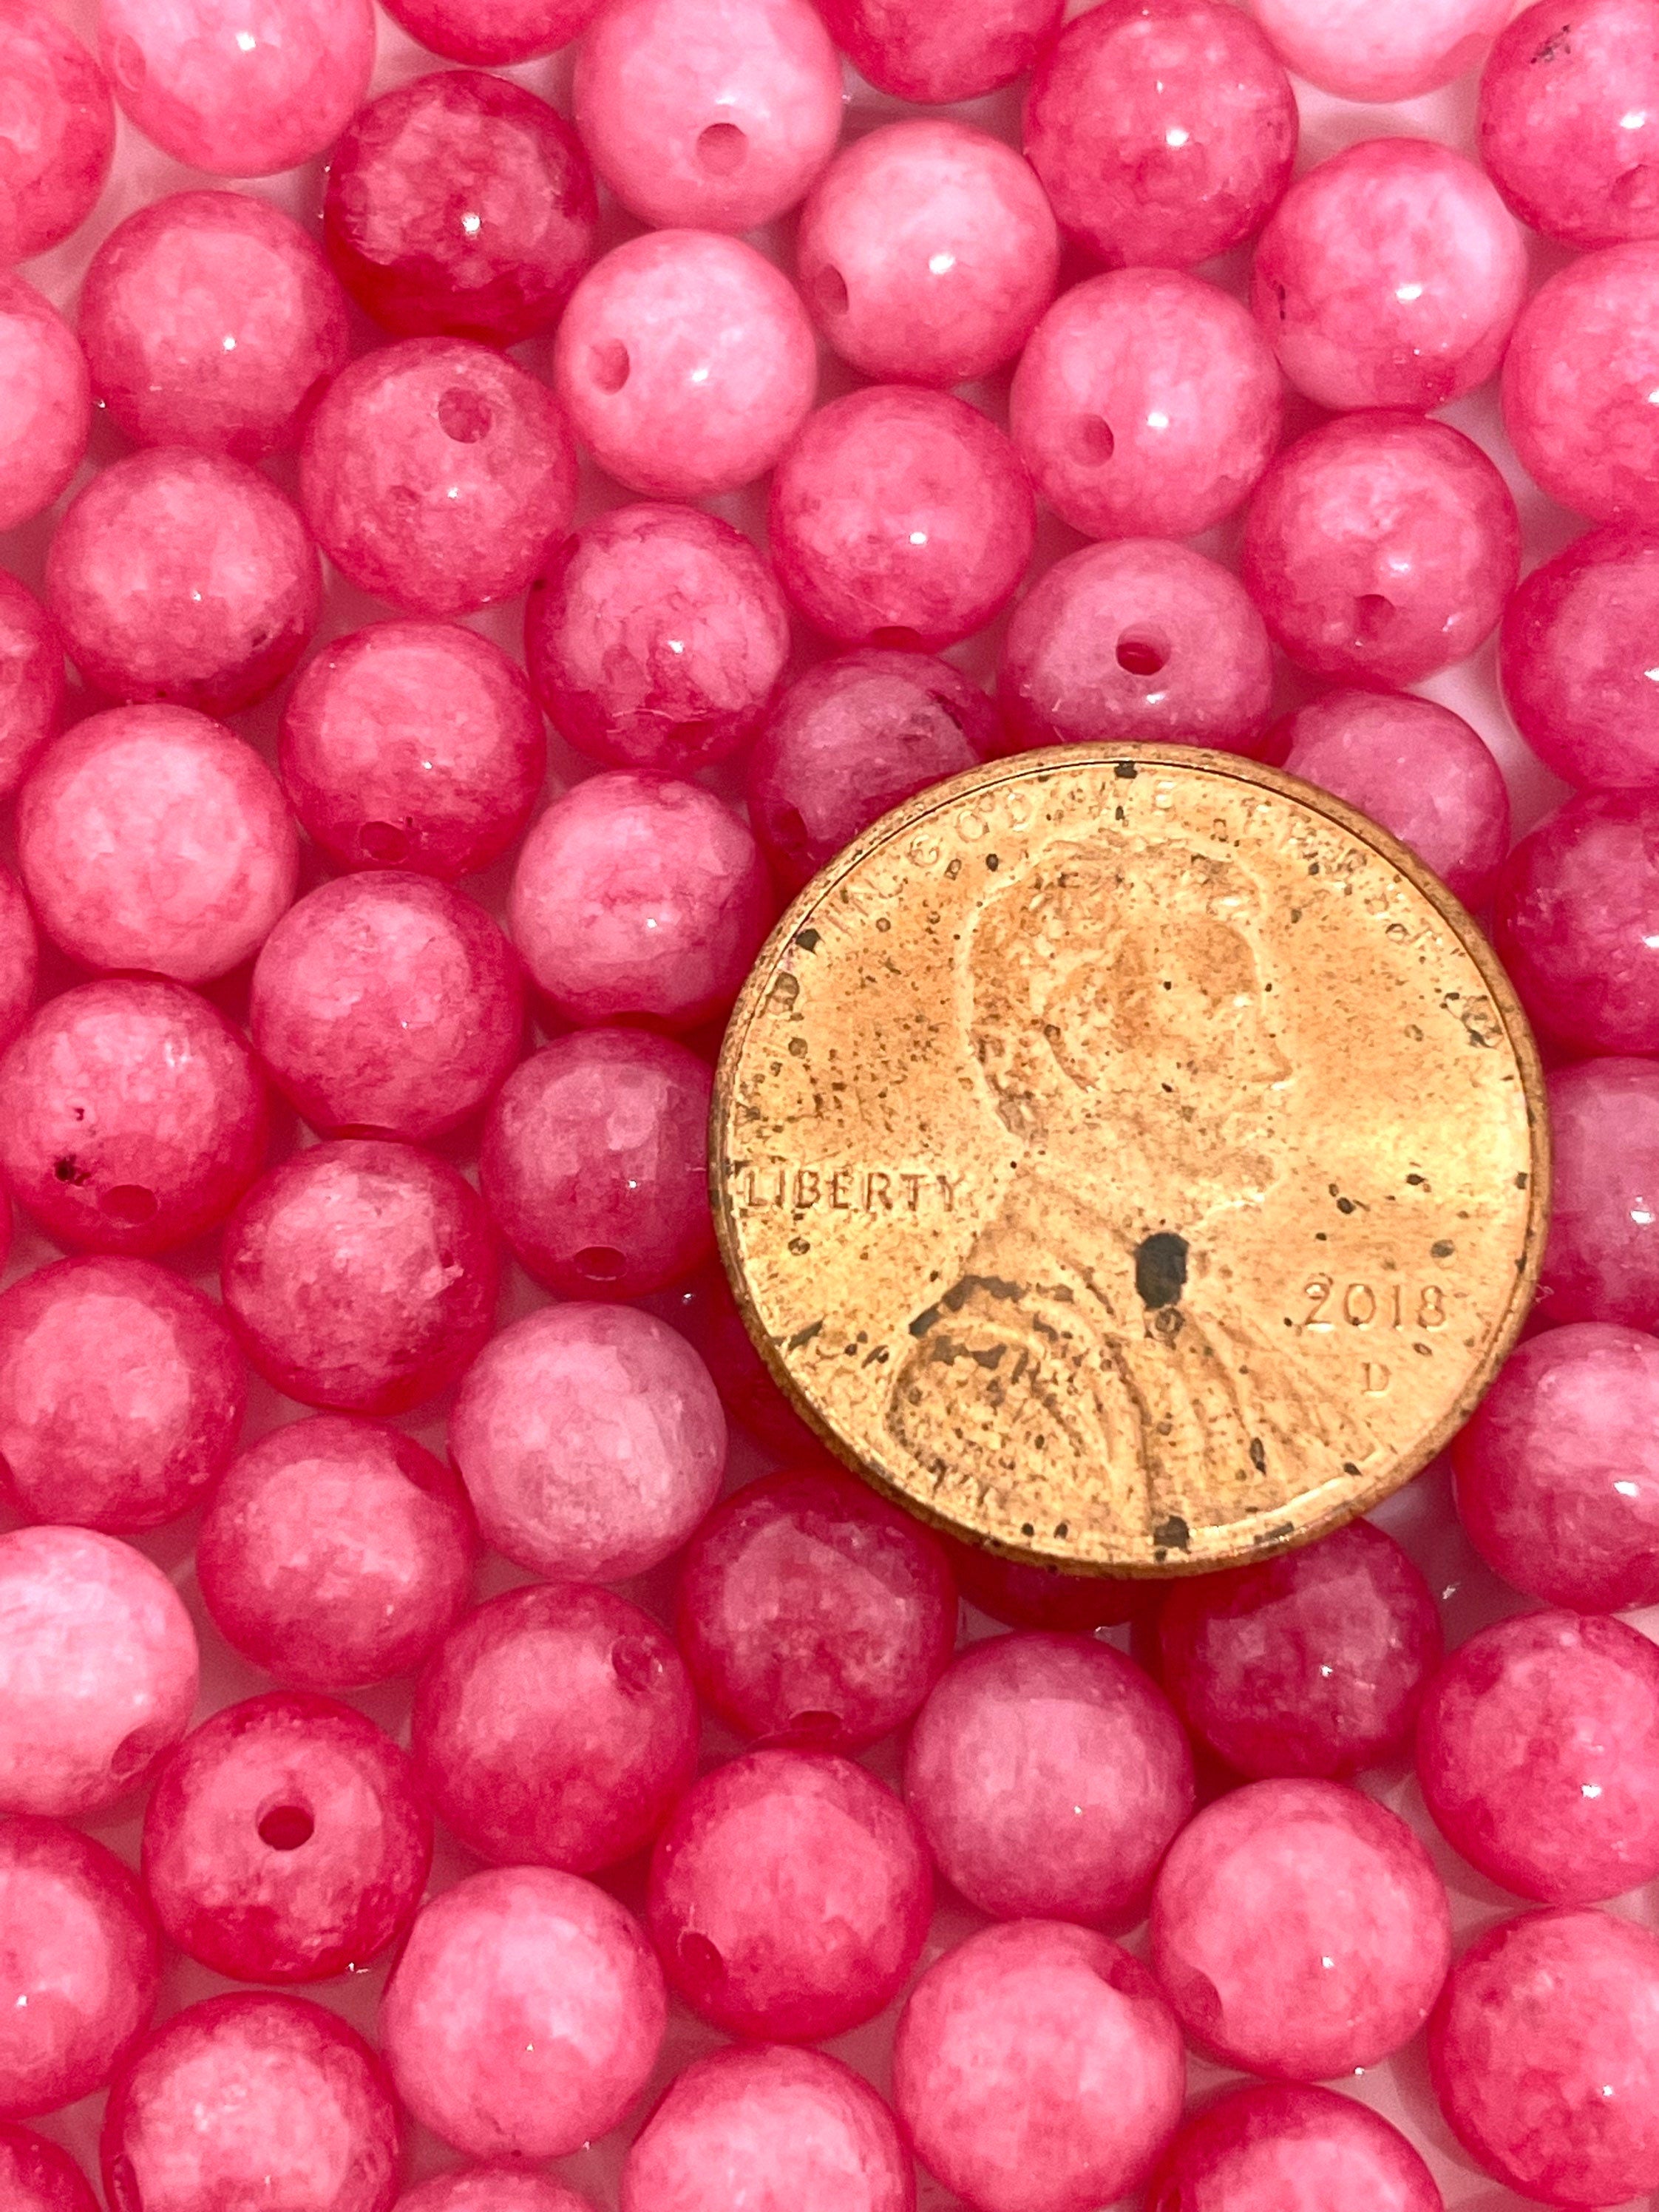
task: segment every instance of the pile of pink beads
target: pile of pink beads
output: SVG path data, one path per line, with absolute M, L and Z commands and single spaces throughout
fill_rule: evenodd
M 1659 0 L 1103 0 L 1066 22 L 1054 0 L 1 0 L 0 264 L 0 2209 L 155 2212 L 1401 2212 L 1616 2204 L 1659 2190 Z M 1449 1457 L 1370 1522 L 1283 1560 L 1164 1589 L 1063 1580 L 948 1546 L 829 1466 L 768 1380 L 714 1265 L 703 1151 L 719 1026 L 785 897 L 892 804 L 1015 749 L 1135 738 L 1199 742 L 1281 763 L 1384 822 L 1488 921 L 1551 1058 L 1556 1206 L 1534 1325 Z

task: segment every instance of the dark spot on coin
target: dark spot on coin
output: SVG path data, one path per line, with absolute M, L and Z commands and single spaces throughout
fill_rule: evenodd
M 1431 1256 L 1438 1260 L 1444 1260 L 1452 1256 L 1455 1248 L 1450 1241 L 1441 1240 L 1435 1243 L 1431 1248 Z
M 1135 1251 L 1135 1279 L 1137 1293 L 1146 1308 L 1154 1310 L 1178 1304 L 1187 1279 L 1188 1247 L 1185 1239 L 1171 1232 L 1156 1232 L 1144 1239 Z
M 1266 1474 L 1266 1455 L 1265 1447 L 1261 1438 L 1254 1437 L 1249 1441 L 1249 1455 L 1252 1464 L 1259 1474 Z
M 1138 767 L 1134 763 L 1127 761 L 1119 761 L 1115 767 L 1115 774 L 1118 779 L 1127 781 L 1134 780 L 1138 775 Z
M 797 932 L 794 941 L 805 951 L 815 951 L 820 941 L 820 933 L 814 928 L 808 927 Z
M 1190 1530 L 1186 1522 L 1179 1516 L 1172 1515 L 1152 1530 L 1154 1546 L 1186 1551 L 1190 1542 Z

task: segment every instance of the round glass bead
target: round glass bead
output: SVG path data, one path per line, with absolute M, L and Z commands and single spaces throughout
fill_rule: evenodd
M 1659 935 L 1653 919 L 1659 909 L 1659 798 L 1640 792 L 1597 792 L 1572 799 L 1516 846 L 1499 879 L 1494 908 L 1494 944 L 1532 1021 L 1550 1040 L 1579 1053 L 1644 1054 L 1659 1050 Z
M 8 196 L 0 214 L 0 264 L 22 261 L 46 252 L 71 234 L 93 210 L 109 171 L 114 146 L 114 111 L 107 78 L 85 46 L 38 0 L 7 0 L 4 54 L 0 56 L 0 112 L 6 118 Z
M 1548 278 L 1525 305 L 1504 360 L 1501 393 L 1504 421 L 1516 457 L 1547 495 L 1596 521 L 1625 521 L 1651 529 L 1659 524 L 1659 415 L 1648 395 L 1659 386 L 1659 240 L 1612 246 L 1579 258 Z
M 0 532 L 9 532 L 50 507 L 65 489 L 86 454 L 91 426 L 91 391 L 85 357 L 73 331 L 44 297 L 20 277 L 0 269 Z
M 1481 73 L 1477 128 L 1480 161 L 1516 216 L 1546 235 L 1583 250 L 1659 235 L 1659 8 L 1655 0 L 1588 0 L 1573 9 L 1569 27 L 1550 0 L 1538 0 L 1501 28 Z
M 1540 1315 L 1549 1321 L 1618 1323 L 1659 1333 L 1659 1071 L 1648 1060 L 1610 1057 L 1556 1069 L 1547 1078 L 1553 1151 L 1551 1224 L 1538 1292 Z

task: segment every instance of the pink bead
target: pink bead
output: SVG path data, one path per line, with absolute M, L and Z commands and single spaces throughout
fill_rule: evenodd
M 622 2212 L 726 2212 L 740 2202 L 747 2212 L 802 2212 L 802 2207 L 836 2207 L 836 2212 L 911 2212 L 916 2194 L 910 2161 L 886 2106 L 859 2075 L 827 2053 L 775 2047 L 720 2049 L 695 2062 L 679 2075 L 628 2152 L 621 2182 Z
M 783 672 L 791 645 L 787 611 L 769 568 L 750 542 L 719 518 L 684 507 L 641 503 L 602 514 L 567 541 L 532 588 L 525 618 L 526 653 L 538 693 L 562 735 L 581 752 L 612 767 L 686 775 L 728 757 L 752 738 Z
M 1445 86 L 1474 68 L 1507 16 L 1513 0 L 1249 0 L 1253 11 L 1288 68 L 1340 98 L 1353 101 L 1390 102 L 1413 99 Z
M 453 2170 L 426 2181 L 398 2198 L 397 2212 L 593 2212 L 590 2202 L 553 2179 L 508 2166 L 493 2166 Z
M 331 561 L 353 582 L 409 614 L 433 617 L 462 614 L 525 591 L 569 522 L 575 500 L 576 460 L 570 433 L 550 391 L 513 361 L 461 338 L 407 339 L 357 359 L 337 379 L 312 416 L 301 451 L 299 492 L 308 524 Z
M 705 1158 L 712 1076 L 707 1063 L 673 1041 L 631 1030 L 586 1032 L 559 1038 L 516 1068 L 498 1095 L 483 1131 L 480 1182 L 492 1215 L 521 1264 L 561 1296 L 635 1297 L 690 1273 L 713 1249 Z
M 699 1693 L 724 1722 L 744 1737 L 790 1741 L 851 1754 L 876 1741 L 913 1717 L 950 1661 L 957 1632 L 956 1592 L 941 1545 L 931 1533 L 841 1471 L 824 1468 L 774 1474 L 737 1492 L 706 1522 L 688 1551 L 677 1598 L 676 1635 Z
M 1539 1311 L 1550 1321 L 1608 1322 L 1659 1332 L 1659 1070 L 1646 1060 L 1609 1058 L 1553 1071 L 1547 1079 L 1553 1151 L 1551 1225 L 1540 1286 Z
M 472 1851 L 498 1864 L 538 1863 L 581 1874 L 614 1864 L 649 1844 L 694 1773 L 697 1737 L 696 1703 L 674 1644 L 648 1616 L 611 1591 L 569 1583 L 542 1583 L 512 1590 L 473 1612 L 451 1632 L 421 1675 L 413 1717 L 415 1758 L 434 1808 Z
M 522 1866 L 473 1875 L 428 1905 L 419 1915 L 387 1987 L 380 2012 L 380 2034 L 397 2088 L 414 2117 L 469 2157 L 538 2160 L 569 2154 L 615 2126 L 633 2104 L 654 2066 L 665 2029 L 665 2000 L 660 1972 L 640 1926 L 621 1905 L 592 1884 L 544 1867 Z
M 0 2191 L 12 2212 L 99 2212 L 97 2203 L 78 2166 L 59 2146 L 23 2127 L 0 2124 Z
M 1501 32 L 1486 60 L 1480 82 L 1478 125 L 1480 161 L 1515 213 L 1537 230 L 1577 247 L 1598 247 L 1659 234 L 1659 8 L 1653 0 L 1592 0 L 1575 9 L 1569 24 L 1544 0 L 1518 14 Z
M 1286 2084 L 1250 2087 L 1233 2092 L 1188 2123 L 1158 2169 L 1149 2194 L 1150 2212 L 1443 2212 L 1443 2199 L 1427 2166 L 1399 2130 L 1370 2108 L 1321 2087 Z
M 1650 529 L 1659 523 L 1659 416 L 1647 394 L 1659 385 L 1659 240 L 1613 246 L 1569 263 L 1534 293 L 1516 324 L 1504 367 L 1502 399 L 1504 423 L 1521 464 L 1547 495 L 1597 521 L 1626 521 Z
M 0 1060 L 0 1164 L 13 1191 L 58 1243 L 73 1249 L 149 1256 L 175 1249 L 222 1221 L 261 1170 L 270 1132 L 266 1088 L 242 1037 L 210 1003 L 176 984 L 113 977 L 78 986 L 42 1007 Z
M 1063 0 L 981 0 L 971 9 L 940 8 L 932 0 L 822 0 L 822 13 L 835 40 L 871 84 L 902 100 L 939 106 L 965 100 L 1000 89 L 1026 72 L 1059 26 Z
M 184 1740 L 161 1767 L 144 1815 L 143 1879 L 167 1939 L 193 1959 L 234 1979 L 277 1983 L 316 1981 L 361 1969 L 387 1947 L 415 1912 L 430 1866 L 433 1827 L 407 1755 L 360 1713 L 325 1698 L 276 1692 L 223 1708 Z
M 100 52 L 123 110 L 146 137 L 179 162 L 217 174 L 240 178 L 275 174 L 314 158 L 335 139 L 366 96 L 376 46 L 370 0 L 182 0 L 158 11 L 152 0 L 100 0 Z
M 517 842 L 545 777 L 546 744 L 541 715 L 520 671 L 483 636 L 451 624 L 397 622 L 377 624 L 325 647 L 301 674 L 284 708 L 279 764 L 290 801 L 307 832 L 338 865 L 347 868 L 408 867 L 447 880 L 480 870 Z
M 1140 264 L 1186 267 L 1225 251 L 1253 235 L 1285 194 L 1297 143 L 1297 112 L 1290 83 L 1266 40 L 1241 11 L 1212 0 L 1103 0 L 1103 4 L 1072 21 L 1040 62 L 1033 79 L 1024 118 L 1024 148 L 1064 228 L 1111 267 Z
M 522 1051 L 525 1017 L 523 984 L 517 958 L 496 922 L 470 898 L 425 876 L 377 871 L 339 878 L 313 890 L 283 917 L 260 951 L 252 981 L 250 1024 L 254 1047 L 280 1088 L 307 1121 L 325 1135 L 366 1132 L 422 1142 L 456 1128 L 493 1096 Z
M 1530 1914 L 1490 1929 L 1454 1968 L 1431 2028 L 1428 2054 L 1441 2107 L 1462 2144 L 1486 2171 L 1529 2197 L 1563 2206 L 1611 2205 L 1659 2187 L 1659 1941 L 1647 1929 L 1597 1911 L 1562 1910 Z
M 776 877 L 791 890 L 798 889 L 884 813 L 930 785 L 975 768 L 1004 749 L 1004 732 L 996 708 L 978 687 L 943 659 L 867 647 L 843 654 L 807 671 L 779 698 L 750 760 L 747 789 L 749 817 Z
M 774 472 L 769 531 L 774 565 L 788 595 L 817 629 L 845 643 L 935 651 L 980 629 L 1011 598 L 1025 571 L 1034 539 L 1034 505 L 1024 469 L 1007 440 L 981 413 L 950 394 L 893 385 L 866 387 L 830 403 L 810 418 Z
M 1631 530 L 1592 531 L 1533 571 L 1508 603 L 1500 635 L 1499 665 L 1505 702 L 1525 740 L 1553 772 L 1576 785 L 1612 788 L 1650 787 L 1659 782 L 1659 697 L 1647 670 L 1654 659 L 1649 643 L 1659 616 L 1659 544 Z
M 1272 464 L 1246 513 L 1240 572 L 1277 642 L 1304 666 L 1333 679 L 1372 688 L 1405 685 L 1469 656 L 1497 625 L 1520 571 L 1520 529 L 1515 501 L 1498 470 L 1474 443 L 1448 424 L 1393 412 L 1360 414 L 1329 422 L 1302 437 Z
M 490 67 L 531 60 L 564 46 L 586 29 L 603 0 L 387 0 L 386 13 L 430 52 L 455 61 Z
M 1091 1930 L 1050 1922 L 1019 1922 L 981 1929 L 932 1966 L 915 1988 L 900 2017 L 893 2057 L 894 2100 L 917 2153 L 934 2175 L 980 2212 L 1092 2212 L 1139 2186 L 1179 2121 L 1184 2090 L 1185 2058 L 1177 2025 L 1144 1966 L 1106 1937 Z
M 25 260 L 57 245 L 76 229 L 93 209 L 109 171 L 114 143 L 114 112 L 107 79 L 84 46 L 37 0 L 5 0 L 3 57 L 0 58 L 0 112 L 5 118 L 7 199 L 0 216 L 0 264 Z
M 0 1809 L 70 1819 L 100 1811 L 143 1783 L 155 1760 L 183 1735 L 191 1715 L 199 1680 L 195 1629 L 171 1583 L 146 1558 L 110 1536 L 78 1528 L 37 1527 L 0 1535 Z
M 33 918 L 21 886 L 9 872 L 0 868 L 0 1054 L 22 1028 L 33 1005 L 38 976 L 39 949 Z
M 64 649 L 53 623 L 37 598 L 9 574 L 0 570 L 0 800 L 11 795 L 36 751 L 58 729 L 65 692 Z
M 296 1153 L 272 1170 L 251 1190 L 226 1229 L 221 1263 L 221 1291 L 252 1365 L 268 1382 L 302 1403 L 380 1414 L 404 1410 L 432 1396 L 460 1375 L 490 1332 L 497 1287 L 498 1256 L 484 1207 L 471 1186 L 444 1160 L 384 1139 L 328 1142 Z
M 137 1881 L 103 1844 L 50 1820 L 11 1817 L 0 1823 L 0 2114 L 8 2119 L 33 2117 L 76 2101 L 105 2085 L 150 2020 L 161 1981 L 161 1944 L 155 1921 Z M 0 2191 L 3 2191 L 4 2153 L 0 2150 Z M 5 2194 L 8 2212 L 15 2212 L 15 2200 Z
M 46 510 L 64 490 L 85 456 L 90 431 L 91 397 L 86 360 L 72 331 L 48 302 L 21 278 L 0 270 L 0 532 L 9 531 Z
M 1008 626 L 999 672 L 998 696 L 1009 732 L 1023 750 L 1066 742 L 1181 741 L 1234 751 L 1249 751 L 1267 724 L 1273 689 L 1272 651 L 1261 617 L 1235 575 L 1188 548 L 1162 539 L 1126 539 L 1081 549 L 1049 568 L 1019 603 Z
M 1409 137 L 1368 140 L 1329 157 L 1292 185 L 1263 234 L 1254 262 L 1253 299 L 1255 313 L 1292 384 L 1322 406 L 1334 409 L 1437 407 L 1485 382 L 1497 370 L 1527 290 L 1527 259 L 1521 234 L 1489 181 L 1468 159 L 1436 143 Z
M 991 1619 L 1016 1628 L 1087 1633 L 1099 1627 L 1122 1625 L 1136 1618 L 1156 1601 L 1159 1586 L 1114 1577 L 1066 1574 L 1056 1569 L 1004 1559 L 977 1547 L 946 1540 L 949 1555 L 963 1597 Z
M 1510 807 L 1504 775 L 1489 748 L 1469 724 L 1450 710 L 1410 695 L 1345 690 L 1326 694 L 1288 718 L 1285 770 L 1355 806 L 1397 837 L 1471 909 L 1480 910 L 1490 901 L 1510 840 Z
M 676 1290 L 679 1320 L 702 1352 L 728 1415 L 776 1456 L 810 1462 L 821 1456 L 822 1446 L 779 1389 L 749 1334 L 722 1268 L 716 1261 Z
M 1583 1053 L 1644 1054 L 1659 1050 L 1659 805 L 1644 793 L 1587 793 L 1568 802 L 1516 846 L 1500 878 L 1494 908 L 1494 943 L 1534 1024 L 1560 1045 Z
M 197 1547 L 197 1576 L 208 1611 L 228 1642 L 254 1664 L 300 1689 L 337 1691 L 356 1688 L 406 1673 L 422 1662 L 458 1618 L 468 1598 L 477 1534 L 461 1485 L 453 1473 L 414 1440 L 394 1429 L 335 1415 L 292 1422 L 263 1437 L 231 1466 L 210 1502 Z
M 1045 315 L 1020 360 L 1010 398 L 1010 433 L 1042 495 L 1066 522 L 1090 537 L 1195 536 L 1233 513 L 1254 489 L 1280 441 L 1282 380 L 1272 353 L 1246 309 L 1221 290 L 1176 270 L 1129 269 L 1073 287 Z
M 842 91 L 840 65 L 817 11 L 805 0 L 615 0 L 597 16 L 578 52 L 574 88 L 576 125 L 599 173 L 626 209 L 653 228 L 678 225 L 740 234 L 772 221 L 796 204 L 833 152 L 842 124 Z
M 564 793 L 538 818 L 520 849 L 509 895 L 508 927 L 532 975 L 561 1018 L 586 1025 L 623 1016 L 678 1030 L 696 1027 L 729 1009 L 774 918 L 776 902 L 752 832 L 731 807 L 699 786 L 617 771 L 595 775 Z
M 556 386 L 578 435 L 601 467 L 621 483 L 656 497 L 692 499 L 738 489 L 763 475 L 779 459 L 812 404 L 817 378 L 816 344 L 805 310 L 785 276 L 749 246 L 713 232 L 674 228 L 634 239 L 607 253 L 578 285 L 559 327 L 554 363 Z
M 140 2049 L 116 2084 L 105 2117 L 100 2149 L 105 2190 L 114 2212 L 211 2212 L 260 2201 L 287 2212 L 388 2212 L 396 2196 L 401 2148 L 399 2120 L 382 2065 L 356 2031 L 336 2014 L 301 1998 L 264 1992 L 216 1996 L 174 2014 Z
M 908 1980 L 927 1933 L 933 1898 L 932 1869 L 920 1829 L 893 1793 L 853 1762 L 826 1753 L 778 1749 L 755 1751 L 703 1777 L 680 1801 L 655 1845 L 651 1869 L 648 1923 L 671 1983 L 696 2012 L 727 2033 L 762 2040 L 816 2041 L 844 2033 L 882 2011 Z

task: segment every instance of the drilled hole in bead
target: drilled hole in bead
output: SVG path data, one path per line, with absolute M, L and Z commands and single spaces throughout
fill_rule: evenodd
M 1088 465 L 1099 465 L 1109 461 L 1115 453 L 1115 436 L 1109 423 L 1102 416 L 1091 415 L 1079 417 L 1074 429 L 1073 443 L 1077 459 Z
M 871 641 L 876 647 L 904 652 L 920 652 L 923 650 L 921 641 L 918 633 L 909 627 L 889 626 L 878 629 L 872 635 Z
M 639 1694 L 652 1689 L 661 1672 L 660 1658 L 647 1639 L 638 1636 L 620 1638 L 612 1646 L 610 1656 L 613 1671 L 623 1686 Z
M 296 1850 L 310 1840 L 314 1832 L 314 1819 L 309 1809 L 302 1804 L 283 1802 L 271 1808 L 262 1815 L 258 1823 L 258 1832 L 262 1841 L 272 1850 L 283 1852 Z
M 676 1946 L 679 1966 L 685 1979 L 696 1984 L 705 1984 L 720 1980 L 725 1974 L 725 1962 L 716 1946 L 707 1937 L 693 1929 L 681 1932 Z
M 158 1202 L 154 1193 L 143 1186 L 123 1184 L 110 1188 L 100 1194 L 99 1203 L 100 1212 L 114 1221 L 131 1226 L 139 1226 L 152 1218 L 158 1210 Z
M 625 1263 L 623 1254 L 614 1248 L 595 1247 L 585 1249 L 575 1255 L 573 1265 L 575 1271 L 591 1281 L 604 1283 L 615 1281 L 623 1273 Z
M 1357 598 L 1354 606 L 1354 627 L 1356 637 L 1362 641 L 1374 641 L 1381 637 L 1394 618 L 1395 612 L 1393 604 L 1383 595 L 1371 593 Z
M 1116 641 L 1115 657 L 1119 666 L 1127 673 L 1142 678 L 1158 675 L 1167 665 L 1171 650 L 1169 638 L 1158 630 L 1149 627 L 1125 629 Z
M 729 122 L 717 122 L 706 127 L 696 138 L 696 155 L 702 168 L 711 176 L 726 176 L 733 173 L 744 164 L 748 149 L 746 136 L 741 128 Z
M 789 1723 L 789 1734 L 793 1737 L 817 1742 L 827 1742 L 838 1740 L 843 1732 L 841 1717 L 833 1712 L 822 1710 L 809 1710 L 793 1715 Z
M 492 414 L 488 402 L 478 394 L 460 387 L 453 387 L 441 394 L 437 405 L 437 420 L 445 434 L 456 442 L 471 445 L 482 440 L 491 428 Z
M 381 821 L 371 821 L 362 825 L 358 834 L 359 849 L 366 858 L 381 865 L 398 866 L 406 858 L 408 848 L 408 839 L 404 830 L 394 824 Z
M 124 2154 L 112 2160 L 109 2172 L 109 2191 L 112 2212 L 143 2212 L 142 2195 L 131 2160 Z
M 1626 213 L 1650 210 L 1659 198 L 1659 169 L 1652 164 L 1643 162 L 1635 165 L 1620 175 L 1613 182 L 1609 197 L 1614 207 Z
M 624 386 L 630 373 L 631 363 L 627 348 L 617 339 L 599 341 L 590 348 L 588 356 L 588 373 L 592 382 L 602 392 L 614 395 Z
M 833 264 L 825 264 L 813 281 L 813 292 L 817 304 L 825 313 L 834 316 L 842 315 L 848 311 L 849 301 L 848 289 L 842 272 Z
M 667 733 L 670 746 L 683 756 L 701 756 L 717 730 L 717 724 L 708 720 L 688 721 L 672 726 Z

